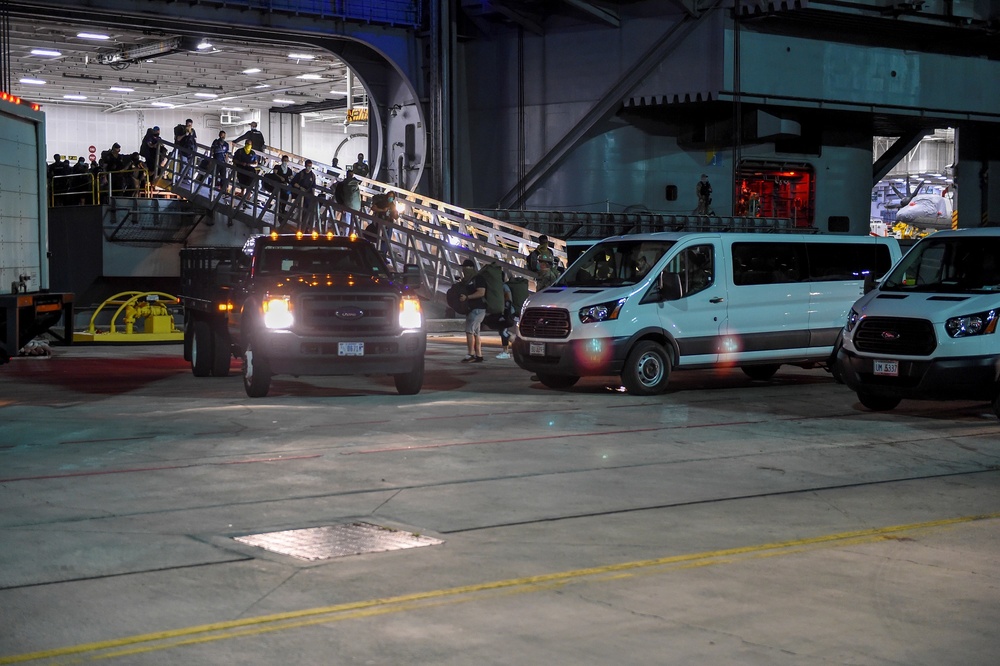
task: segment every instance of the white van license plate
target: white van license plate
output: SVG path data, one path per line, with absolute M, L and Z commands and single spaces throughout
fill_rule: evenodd
M 894 360 L 875 360 L 873 363 L 873 370 L 875 375 L 880 376 L 885 376 L 898 377 L 898 361 Z
M 545 343 L 541 343 L 531 342 L 529 345 L 529 356 L 545 356 Z
M 364 356 L 364 342 L 338 342 L 338 356 Z

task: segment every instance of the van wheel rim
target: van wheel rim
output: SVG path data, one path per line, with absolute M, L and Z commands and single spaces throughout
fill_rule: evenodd
M 658 385 L 662 379 L 664 370 L 663 365 L 659 356 L 653 353 L 646 353 L 639 358 L 636 369 L 639 380 L 644 386 L 651 387 Z

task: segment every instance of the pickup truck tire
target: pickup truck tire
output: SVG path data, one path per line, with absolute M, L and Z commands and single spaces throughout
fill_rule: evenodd
M 901 402 L 900 398 L 885 396 L 880 396 L 858 391 L 857 394 L 859 401 L 863 406 L 872 411 L 888 411 L 894 409 Z
M 212 336 L 213 342 L 213 361 L 211 375 L 219 377 L 225 377 L 229 376 L 232 357 L 232 353 L 228 331 L 217 328 L 213 332 Z
M 767 364 L 765 365 L 760 365 L 744 366 L 740 368 L 746 376 L 753 380 L 762 381 L 770 380 L 777 372 L 780 366 L 779 364 Z
M 214 346 L 213 333 L 209 322 L 198 318 L 192 324 L 191 349 L 191 366 L 193 375 L 197 377 L 206 377 L 212 374 L 214 358 Z
M 634 395 L 654 395 L 662 392 L 666 388 L 672 368 L 671 357 L 663 346 L 651 340 L 645 340 L 638 343 L 628 355 L 620 377 L 628 393 Z
M 249 340 L 243 355 L 242 362 L 242 371 L 244 387 L 248 396 L 252 398 L 265 397 L 268 393 L 272 377 L 269 365 L 265 356 L 253 349 L 253 340 Z
M 419 366 L 410 372 L 393 375 L 394 382 L 398 393 L 401 395 L 415 395 L 421 390 L 424 377 L 424 364 L 421 359 Z

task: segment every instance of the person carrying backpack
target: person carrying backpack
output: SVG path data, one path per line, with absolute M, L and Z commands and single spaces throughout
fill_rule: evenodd
M 465 288 L 465 293 L 459 296 L 459 300 L 470 308 L 466 316 L 467 356 L 462 359 L 462 363 L 481 363 L 485 360 L 482 354 L 481 333 L 481 327 L 486 314 L 486 280 L 476 269 L 475 264 L 472 259 L 467 259 L 462 264 L 463 284 Z

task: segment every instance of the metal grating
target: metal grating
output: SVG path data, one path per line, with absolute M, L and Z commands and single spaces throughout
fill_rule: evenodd
M 321 560 L 360 554 L 404 549 L 441 544 L 442 540 L 392 528 L 363 522 L 256 534 L 233 538 L 235 541 L 274 552 L 307 560 Z

